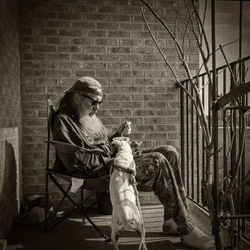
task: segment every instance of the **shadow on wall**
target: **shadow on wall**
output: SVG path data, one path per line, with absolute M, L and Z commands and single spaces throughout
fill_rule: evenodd
M 0 239 L 6 237 L 12 225 L 13 220 L 16 216 L 18 212 L 17 191 L 17 166 L 14 149 L 11 144 L 5 140 L 5 158 L 3 164 L 4 170 L 3 170 L 0 182 Z

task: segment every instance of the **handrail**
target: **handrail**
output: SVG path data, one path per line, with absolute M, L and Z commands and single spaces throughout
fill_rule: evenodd
M 228 64 L 231 65 L 236 64 L 236 63 L 249 60 L 250 59 L 250 55 L 242 58 L 239 58 L 239 59 Z M 203 76 L 207 75 L 207 72 L 203 72 L 205 73 L 202 73 L 193 77 L 192 79 L 195 79 L 200 77 Z M 217 68 L 215 69 L 217 70 L 221 70 L 229 66 L 226 64 L 221 66 Z M 187 82 L 191 79 L 185 79 L 179 82 L 182 84 L 185 82 Z M 214 70 L 210 70 L 209 73 L 212 73 L 213 71 Z

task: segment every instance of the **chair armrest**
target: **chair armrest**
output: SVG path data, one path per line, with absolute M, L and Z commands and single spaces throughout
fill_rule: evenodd
M 59 141 L 52 140 L 48 141 L 44 141 L 45 143 L 49 143 L 53 145 L 57 150 L 63 153 L 69 153 L 82 152 L 87 152 L 99 154 L 103 154 L 104 152 L 98 149 L 88 149 L 81 147 L 78 146 L 73 144 L 63 142 Z

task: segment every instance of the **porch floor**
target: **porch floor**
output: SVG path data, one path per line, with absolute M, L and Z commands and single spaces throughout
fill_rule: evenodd
M 76 214 L 59 225 L 49 233 L 44 233 L 42 224 L 38 225 L 14 225 L 9 234 L 7 250 L 21 249 L 26 250 L 78 250 L 82 249 L 91 250 L 113 250 L 112 244 L 105 241 L 87 221 L 83 226 L 81 216 Z M 153 205 L 149 206 L 143 206 L 142 209 L 146 232 L 146 241 L 148 250 L 161 250 L 165 249 L 172 250 L 185 250 L 192 249 L 182 245 L 179 237 L 167 236 L 162 233 L 163 213 L 163 209 L 161 205 Z M 121 232 L 119 242 L 120 250 L 128 250 L 138 249 L 140 239 L 136 233 L 132 231 L 127 232 Z M 111 215 L 99 215 L 94 208 L 89 214 L 93 220 L 101 229 L 106 235 L 110 235 L 110 229 Z

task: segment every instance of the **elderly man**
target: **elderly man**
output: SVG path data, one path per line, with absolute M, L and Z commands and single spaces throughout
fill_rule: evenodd
M 69 175 L 76 176 L 86 176 L 97 177 L 109 173 L 109 167 L 116 152 L 111 142 L 114 137 L 128 134 L 129 127 L 124 122 L 114 134 L 107 129 L 96 115 L 102 102 L 103 94 L 101 84 L 95 79 L 88 77 L 82 77 L 76 81 L 72 87 L 66 91 L 59 103 L 58 110 L 55 115 L 52 124 L 52 129 L 54 140 L 65 142 L 84 148 L 86 151 L 79 154 L 70 152 L 66 153 L 56 152 L 56 160 L 54 165 L 54 169 Z M 163 232 L 167 234 L 174 234 L 178 233 L 181 237 L 184 244 L 200 249 L 214 249 L 214 242 L 211 240 L 195 226 L 190 217 L 190 213 L 179 169 L 179 161 L 177 152 L 175 148 L 171 146 L 160 146 L 155 148 L 142 151 L 134 156 L 137 174 L 136 179 L 139 191 L 153 191 L 158 197 L 164 207 L 164 217 Z

